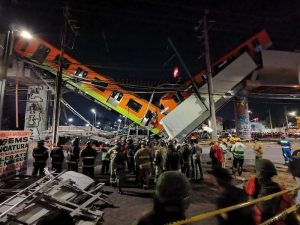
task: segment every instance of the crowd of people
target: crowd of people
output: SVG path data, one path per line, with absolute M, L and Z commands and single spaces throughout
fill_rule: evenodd
M 49 153 L 43 141 L 39 141 L 37 147 L 33 149 L 34 164 L 33 175 L 42 174 L 50 155 L 52 169 L 59 173 L 63 170 L 62 164 L 66 161 L 68 170 L 79 172 L 79 162 L 82 161 L 82 173 L 90 177 L 94 177 L 96 155 L 101 154 L 101 174 L 109 175 L 111 185 L 117 186 L 120 194 L 124 193 L 122 188 L 128 173 L 135 176 L 136 182 L 139 187 L 148 188 L 152 180 L 156 185 L 153 210 L 136 222 L 136 224 L 163 224 L 183 219 L 185 218 L 185 212 L 189 205 L 190 191 L 190 181 L 201 182 L 204 178 L 202 166 L 202 145 L 195 136 L 191 135 L 188 139 L 181 143 L 175 141 L 153 140 L 142 140 L 134 144 L 134 139 L 118 140 L 112 145 L 100 142 L 97 151 L 92 142 L 87 142 L 84 148 L 80 148 L 80 139 L 76 138 L 66 150 L 66 160 L 62 144 L 57 143 Z M 211 160 L 211 169 L 206 181 L 213 185 L 220 193 L 217 203 L 218 208 L 222 208 L 233 205 L 281 191 L 285 188 L 271 179 L 277 174 L 275 166 L 271 161 L 263 158 L 263 144 L 256 137 L 251 144 L 255 157 L 255 167 L 256 175 L 250 178 L 245 190 L 235 187 L 232 181 L 234 175 L 242 176 L 246 145 L 237 137 L 225 137 L 210 143 L 210 149 L 209 156 Z M 232 211 L 219 217 L 219 224 L 239 224 L 242 220 L 246 224 L 255 225 L 267 220 L 283 210 L 291 206 L 292 202 L 287 194 L 269 201 L 261 202 L 254 207 L 248 207 Z M 300 150 L 292 152 L 290 140 L 283 135 L 277 143 L 281 145 L 284 158 L 297 182 L 300 183 Z M 292 214 L 284 219 L 278 225 L 298 224 Z M 300 203 L 300 192 L 297 198 L 297 203 Z

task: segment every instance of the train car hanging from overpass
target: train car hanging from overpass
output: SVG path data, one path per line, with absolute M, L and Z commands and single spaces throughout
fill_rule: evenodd
M 145 127 L 155 133 L 159 133 L 163 128 L 159 122 L 164 116 L 161 112 L 161 109 L 153 104 L 122 88 L 115 82 L 104 75 L 96 72 L 84 65 L 67 54 L 64 54 L 63 65 L 63 79 L 65 82 L 67 87 L 87 97 L 104 106 L 114 110 L 128 118 L 141 126 Z M 16 43 L 14 47 L 15 52 L 29 62 L 50 72 L 55 75 L 57 75 L 59 59 L 61 51 L 52 45 L 38 37 L 35 37 L 29 40 L 20 38 Z
M 238 46 L 233 49 L 222 57 L 216 61 L 212 63 L 213 73 L 215 75 L 219 73 L 220 71 L 224 69 L 230 64 L 237 58 L 245 52 L 249 53 L 249 55 L 253 57 L 263 49 L 269 48 L 272 44 L 271 40 L 266 30 L 262 30 L 249 38 Z M 173 111 L 179 104 L 189 97 L 192 93 L 192 88 L 191 81 L 189 80 L 183 84 L 186 89 L 182 92 L 173 92 L 165 94 L 160 100 L 160 104 L 162 108 L 169 112 Z M 199 88 L 206 83 L 206 70 L 204 69 L 194 76 L 194 79 Z

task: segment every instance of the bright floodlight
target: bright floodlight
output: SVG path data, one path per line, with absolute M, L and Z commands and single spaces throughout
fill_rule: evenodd
M 296 111 L 293 111 L 288 113 L 290 114 L 288 115 L 292 116 L 296 116 Z
M 20 32 L 21 36 L 26 39 L 31 39 L 32 37 L 32 36 L 28 31 L 24 30 Z
M 73 122 L 73 118 L 69 118 L 68 120 L 69 122 Z
M 96 113 L 96 110 L 95 109 L 91 109 L 92 114 L 93 113 Z
M 88 122 L 85 126 L 89 127 L 87 126 L 89 126 Z
M 97 125 L 100 125 L 100 122 L 97 122 Z
M 122 120 L 120 119 L 118 119 L 119 124 Z
M 252 111 L 250 110 L 247 111 L 249 112 L 247 113 L 252 114 Z

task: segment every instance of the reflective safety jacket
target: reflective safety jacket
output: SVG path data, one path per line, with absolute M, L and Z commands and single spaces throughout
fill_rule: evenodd
M 150 168 L 153 160 L 152 157 L 151 151 L 147 148 L 141 148 L 135 153 L 134 158 L 136 164 L 141 168 L 139 169 Z
M 52 159 L 52 164 L 62 164 L 64 160 L 64 156 L 63 149 L 60 147 L 56 147 L 51 151 L 50 155 Z
M 240 142 L 238 142 L 234 144 L 231 149 L 232 153 L 234 158 L 239 159 L 244 159 L 245 145 L 242 143 Z
M 282 149 L 287 149 L 291 150 L 291 144 L 290 140 L 286 138 L 282 138 L 281 140 L 280 138 L 279 144 L 281 145 Z
M 48 151 L 46 147 L 36 147 L 38 148 L 34 148 L 33 151 L 32 155 L 35 160 L 35 163 L 46 163 L 47 159 L 48 159 L 49 155 Z

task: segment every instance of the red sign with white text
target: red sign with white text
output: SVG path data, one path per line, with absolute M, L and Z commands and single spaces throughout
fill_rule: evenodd
M 10 177 L 14 175 L 26 172 L 27 166 L 27 155 L 29 143 L 28 143 L 31 132 L 29 131 L 0 131 L 0 179 L 2 180 Z

